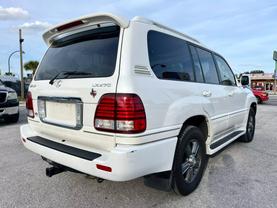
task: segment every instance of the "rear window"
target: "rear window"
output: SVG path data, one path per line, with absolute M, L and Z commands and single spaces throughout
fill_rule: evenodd
M 194 81 L 194 75 L 192 62 L 189 50 L 187 43 L 183 40 L 166 34 L 154 31 L 148 31 L 148 51 L 150 64 L 152 69 L 156 76 L 160 79 L 164 79 L 186 81 Z
M 58 75 L 58 79 L 73 78 L 96 77 L 107 77 L 112 76 L 115 70 L 120 29 L 118 26 L 111 26 L 107 27 L 99 28 L 69 36 L 54 41 L 47 51 L 40 65 L 36 74 L 35 80 L 49 80 Z

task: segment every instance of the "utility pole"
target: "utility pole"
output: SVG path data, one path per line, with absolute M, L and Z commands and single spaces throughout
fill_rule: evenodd
M 19 31 L 19 38 L 20 54 L 20 64 L 21 80 L 21 99 L 23 100 L 25 96 L 24 95 L 24 86 L 23 71 L 23 55 L 22 44 L 24 40 L 22 37 L 22 32 L 20 28 Z
M 274 94 L 276 94 L 276 85 L 277 71 L 277 51 L 274 51 L 273 54 L 273 59 L 275 62 L 274 78 Z
M 274 91 L 274 95 L 276 95 L 276 84 L 277 70 L 277 59 L 275 62 L 274 78 L 274 87 L 275 85 Z

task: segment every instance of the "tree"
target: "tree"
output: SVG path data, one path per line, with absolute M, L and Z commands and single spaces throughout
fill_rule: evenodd
M 27 71 L 32 71 L 32 74 L 34 74 L 39 64 L 39 62 L 37 61 L 29 61 L 25 63 L 24 64 L 24 69 Z
M 13 76 L 14 78 L 15 74 L 11 72 L 5 72 L 5 75 L 8 76 Z

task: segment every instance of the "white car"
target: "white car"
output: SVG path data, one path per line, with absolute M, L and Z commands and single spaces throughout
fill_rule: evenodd
M 27 98 L 28 124 L 21 126 L 21 135 L 24 146 L 39 155 L 53 166 L 45 170 L 48 177 L 64 171 L 74 171 L 97 177 L 101 181 L 105 179 L 113 181 L 126 181 L 144 176 L 146 185 L 162 189 L 172 189 L 183 196 L 191 193 L 198 185 L 204 172 L 209 157 L 236 139 L 249 143 L 253 139 L 255 127 L 256 99 L 250 90 L 239 86 L 230 67 L 221 55 L 207 48 L 197 40 L 153 21 L 140 17 L 135 17 L 130 21 L 112 14 L 105 13 L 89 15 L 55 26 L 43 34 L 44 40 L 49 47 L 41 62 L 30 86 Z

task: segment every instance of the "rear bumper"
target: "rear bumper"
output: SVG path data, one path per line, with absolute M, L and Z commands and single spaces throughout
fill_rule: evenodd
M 39 136 L 32 130 L 28 124 L 21 126 L 21 136 L 25 141 L 23 141 L 24 146 L 30 150 L 44 157 L 57 163 L 71 168 L 90 175 L 113 181 L 125 181 L 129 180 L 153 173 L 171 170 L 177 141 L 177 137 L 175 137 L 163 140 L 140 145 L 117 145 L 110 151 L 96 150 L 98 149 L 91 150 L 91 152 L 99 155 L 96 159 L 90 160 L 86 159 L 70 154 L 39 144 L 27 139 L 29 138 Z M 112 168 L 112 172 L 107 172 L 96 168 L 96 164 L 107 166 Z

